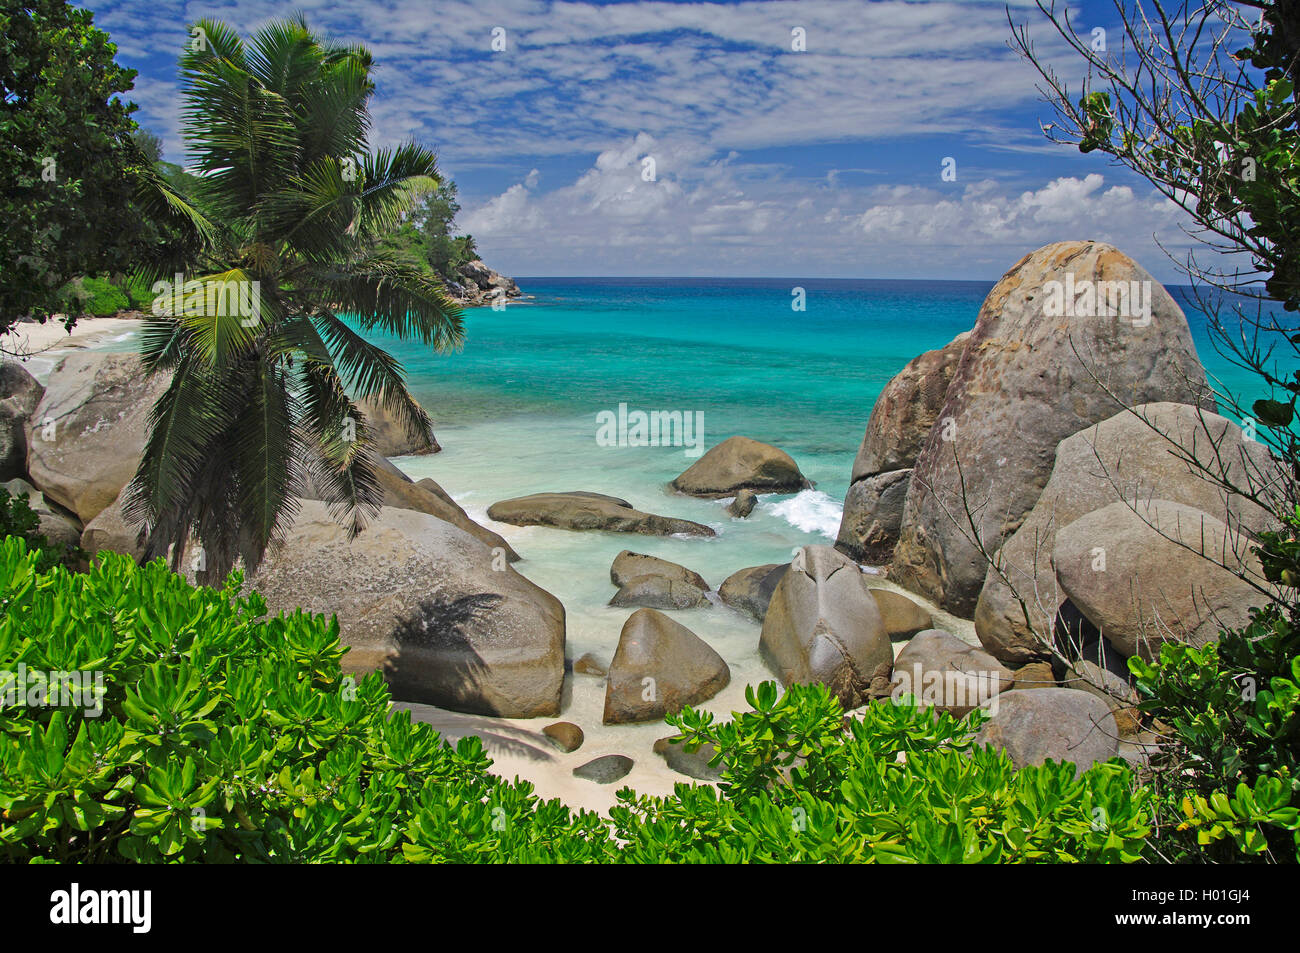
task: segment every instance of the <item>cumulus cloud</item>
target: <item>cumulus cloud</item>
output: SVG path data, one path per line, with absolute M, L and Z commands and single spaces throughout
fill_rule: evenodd
M 873 183 L 869 178 L 837 176 L 799 187 L 765 169 L 760 176 L 733 155 L 717 161 L 641 133 L 599 153 L 572 182 L 542 194 L 520 182 L 463 214 L 461 221 L 483 247 L 492 247 L 499 265 L 520 274 L 572 273 L 607 274 L 922 277 L 980 278 L 998 275 L 1032 248 L 1063 239 L 1107 240 L 1130 252 L 1156 274 L 1171 274 L 1165 255 L 1151 239 L 1156 231 L 1179 248 L 1181 211 L 1153 190 L 1143 194 L 1126 185 L 1108 185 L 1102 173 L 1054 178 L 1026 191 L 989 178 L 939 188 Z M 665 155 L 668 172 L 649 182 L 641 176 L 643 156 Z

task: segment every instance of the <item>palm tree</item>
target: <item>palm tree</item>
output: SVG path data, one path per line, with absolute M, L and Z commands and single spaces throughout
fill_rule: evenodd
M 171 382 L 153 409 L 148 443 L 125 502 L 125 516 L 145 531 L 147 559 L 171 552 L 176 569 L 191 535 L 202 547 L 206 579 L 221 579 L 240 559 L 251 573 L 292 523 L 300 496 L 312 485 L 354 536 L 382 505 L 363 416 L 350 397 L 375 397 L 414 434 L 427 432 L 429 418 L 406 390 L 402 365 L 363 334 L 377 329 L 445 351 L 463 343 L 462 316 L 436 280 L 373 242 L 439 181 L 434 153 L 413 143 L 368 153 L 371 54 L 365 48 L 322 41 L 298 18 L 269 24 L 245 43 L 224 23 L 200 20 L 190 32 L 195 41 L 181 59 L 187 140 L 199 180 L 195 202 L 206 238 L 196 274 L 178 296 L 155 284 L 160 299 L 142 334 L 142 356 L 149 372 L 171 371 Z

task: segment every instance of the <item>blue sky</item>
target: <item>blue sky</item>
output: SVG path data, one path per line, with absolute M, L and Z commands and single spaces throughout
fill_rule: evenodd
M 1176 255 L 1192 244 L 1180 228 L 1187 218 L 1141 180 L 1099 157 L 1047 142 L 1038 126 L 1052 117 L 1035 87 L 1038 75 L 1008 47 L 1007 5 L 1062 75 L 1075 79 L 1081 69 L 1031 2 L 808 0 L 719 3 L 384 0 L 302 0 L 293 4 L 248 0 L 92 0 L 88 5 L 119 47 L 119 62 L 136 69 L 137 121 L 163 137 L 167 159 L 184 162 L 176 59 L 196 18 L 221 18 L 246 35 L 270 19 L 300 10 L 320 33 L 370 46 L 377 63 L 373 146 L 414 138 L 438 150 L 443 171 L 458 181 L 462 199 L 461 228 L 474 234 L 486 261 L 515 275 L 694 275 L 994 279 L 1025 253 L 1052 240 L 1099 239 L 1114 242 L 1164 281 L 1177 275 L 1157 240 Z M 1110 0 L 1070 4 L 1072 20 L 1085 32 L 1099 26 L 1120 42 Z M 806 32 L 806 51 L 791 50 L 793 28 Z M 942 162 L 956 159 L 956 181 L 942 181 Z M 646 156 L 654 158 L 654 182 L 642 177 Z M 504 30 L 505 51 L 491 49 L 496 30 Z

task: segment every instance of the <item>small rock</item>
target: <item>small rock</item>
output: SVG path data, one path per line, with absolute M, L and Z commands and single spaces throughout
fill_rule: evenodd
M 576 768 L 572 772 L 574 776 L 601 784 L 607 784 L 620 780 L 629 773 L 634 764 L 632 759 L 622 755 L 614 754 L 599 757 Z
M 593 653 L 586 653 L 577 660 L 573 665 L 573 671 L 578 674 L 597 676 L 604 677 L 607 673 L 607 667 L 599 661 Z
M 652 750 L 664 758 L 669 767 L 681 774 L 698 780 L 714 782 L 721 779 L 722 771 L 721 765 L 713 766 L 708 762 L 717 754 L 716 746 L 705 742 L 694 752 L 687 752 L 682 744 L 671 744 L 669 735 L 656 741 Z
M 542 493 L 496 502 L 488 508 L 488 517 L 493 520 L 520 526 L 539 525 L 577 531 L 593 530 L 665 536 L 682 535 L 713 537 L 717 533 L 710 527 L 688 520 L 648 513 L 635 509 L 625 500 L 585 491 Z
M 740 490 L 733 501 L 726 508 L 729 514 L 737 518 L 747 518 L 753 510 L 757 501 L 757 495 L 751 490 L 746 488 Z
M 546 726 L 542 732 L 562 751 L 571 752 L 578 749 L 584 743 L 584 733 L 580 727 L 570 722 L 559 722 Z
M 642 607 L 633 613 L 624 624 L 608 676 L 603 721 L 612 724 L 662 719 L 666 715 L 711 698 L 729 684 L 730 672 L 724 660 L 693 632 L 657 610 Z
M 1006 750 L 1017 769 L 1030 765 L 1040 765 L 1049 759 L 1059 762 L 1073 762 L 1083 770 L 1095 763 L 1115 757 L 1119 750 L 1118 727 L 1106 703 L 1086 692 L 1065 688 L 1045 688 L 1033 691 L 1006 692 L 985 705 L 993 716 L 981 729 L 976 739 L 977 744 L 991 744 Z
M 904 647 L 895 660 L 893 690 L 895 697 L 910 693 L 923 704 L 941 709 L 960 717 L 1002 692 L 1008 691 L 1013 685 L 1013 674 L 981 649 L 969 645 L 950 633 L 935 628 L 919 633 Z
M 894 655 L 874 598 L 857 564 L 827 545 L 803 546 L 772 594 L 760 637 L 760 654 L 767 667 L 785 684 L 825 683 L 846 709 L 853 709 L 874 695 L 876 682 L 887 688 Z
M 760 492 L 795 493 L 812 487 L 812 483 L 805 478 L 792 458 L 779 448 L 742 436 L 733 436 L 713 447 L 672 482 L 671 487 L 681 493 L 710 498 L 734 496 L 741 490 L 746 488 Z

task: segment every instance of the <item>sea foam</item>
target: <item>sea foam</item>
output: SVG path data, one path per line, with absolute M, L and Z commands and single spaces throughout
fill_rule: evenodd
M 803 490 L 791 498 L 765 505 L 769 512 L 803 532 L 818 533 L 833 541 L 837 536 L 842 516 L 842 503 L 819 490 Z

